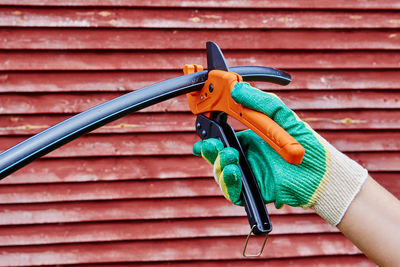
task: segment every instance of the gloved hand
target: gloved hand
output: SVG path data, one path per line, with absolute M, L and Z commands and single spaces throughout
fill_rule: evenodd
M 284 204 L 306 208 L 311 208 L 333 225 L 338 225 L 348 207 L 360 189 L 368 175 L 367 170 L 335 148 L 319 135 L 306 123 L 300 120 L 298 116 L 291 110 L 274 94 L 266 93 L 252 87 L 247 83 L 237 83 L 231 93 L 232 98 L 238 103 L 246 107 L 264 113 L 276 122 L 298 141 L 305 149 L 305 154 L 302 163 L 298 165 L 289 164 L 259 136 L 250 130 L 237 133 L 238 137 L 258 183 L 259 188 L 266 203 L 274 202 L 278 209 Z M 238 152 L 232 148 L 224 148 L 223 144 L 217 139 L 209 139 L 195 143 L 193 153 L 204 158 L 210 163 L 214 165 L 214 177 L 219 184 L 226 198 L 235 204 L 241 204 L 240 194 L 241 190 L 241 175 L 238 165 Z

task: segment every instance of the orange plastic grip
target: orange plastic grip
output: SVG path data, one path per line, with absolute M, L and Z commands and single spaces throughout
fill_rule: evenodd
M 231 96 L 231 91 L 236 83 L 243 81 L 242 77 L 237 73 L 218 70 L 213 70 L 208 73 L 208 79 L 200 91 L 189 93 L 187 95 L 189 106 L 193 114 L 210 114 L 211 111 L 222 111 L 233 117 L 251 129 L 273 148 L 283 159 L 292 164 L 300 164 L 303 159 L 305 151 L 303 146 L 298 142 L 293 137 L 274 121 L 263 113 L 247 108 L 235 102 Z
M 294 164 L 301 164 L 305 151 L 302 145 L 299 144 L 293 137 L 274 121 L 270 118 L 264 114 L 254 110 L 252 110 L 242 106 L 238 106 L 243 110 L 238 114 L 234 108 L 229 111 L 225 112 L 232 116 L 254 131 L 258 135 L 272 147 L 283 159 L 289 163 Z

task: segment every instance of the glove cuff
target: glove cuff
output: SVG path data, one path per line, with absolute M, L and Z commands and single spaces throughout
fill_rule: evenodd
M 339 224 L 348 208 L 360 190 L 365 181 L 368 176 L 368 171 L 356 162 L 337 150 L 325 140 L 320 140 L 325 147 L 326 151 L 327 165 L 327 169 L 321 182 L 307 205 L 307 207 L 314 209 L 317 213 L 331 224 L 335 226 Z

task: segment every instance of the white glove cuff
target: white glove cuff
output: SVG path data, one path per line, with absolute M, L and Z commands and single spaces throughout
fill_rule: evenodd
M 365 181 L 368 176 L 368 171 L 356 162 L 339 151 L 326 141 L 324 138 L 321 142 L 325 147 L 327 162 L 327 170 L 316 191 L 313 195 L 308 206 L 316 211 L 317 213 L 331 224 L 335 226 L 339 224 L 348 208 L 360 190 Z

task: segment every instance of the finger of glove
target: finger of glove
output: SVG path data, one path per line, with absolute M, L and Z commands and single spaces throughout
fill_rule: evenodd
M 234 204 L 238 205 L 242 205 L 241 196 L 242 187 L 241 172 L 237 164 L 231 164 L 230 165 L 226 165 L 225 167 L 218 177 L 218 183 L 225 197 L 226 198 Z
M 300 121 L 293 111 L 288 108 L 275 94 L 267 93 L 253 87 L 249 84 L 244 82 L 237 82 L 231 92 L 232 98 L 238 103 L 246 107 L 251 109 L 256 110 L 265 114 L 273 120 L 283 128 L 287 130 L 291 127 L 295 125 L 299 121 Z
M 225 197 L 234 204 L 238 205 L 242 205 L 241 198 L 242 183 L 240 170 L 238 166 L 239 160 L 239 154 L 237 150 L 231 147 L 225 148 L 220 140 L 212 138 L 195 143 L 193 147 L 193 154 L 197 156 L 201 156 L 214 166 L 214 178 L 219 185 Z
M 218 155 L 214 163 L 214 176 L 222 191 L 225 197 L 233 203 L 238 205 L 241 204 L 240 197 L 241 192 L 242 188 L 241 173 L 239 166 L 239 154 L 237 150 L 231 147 L 227 147 L 222 150 Z
M 214 138 L 210 138 L 202 141 L 200 141 L 194 144 L 193 149 L 193 154 L 197 156 L 201 156 L 207 161 L 211 164 L 215 164 L 214 163 L 220 151 L 224 150 L 224 146 L 220 140 Z
M 218 154 L 215 161 L 214 162 L 214 167 L 215 175 L 214 175 L 216 178 L 220 176 L 222 172 L 227 165 L 238 165 L 239 161 L 239 154 L 237 150 L 231 147 L 227 147 L 227 148 L 222 149 Z M 221 181 L 217 180 L 218 184 Z

